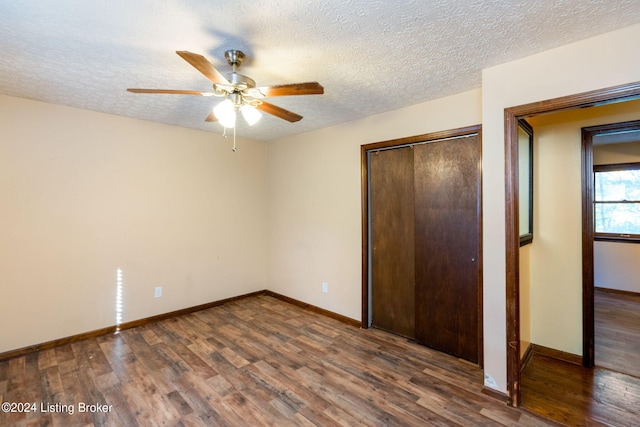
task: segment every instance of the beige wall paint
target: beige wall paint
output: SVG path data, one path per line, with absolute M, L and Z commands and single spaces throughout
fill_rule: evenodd
M 0 244 L 0 323 L 5 326 L 0 333 L 0 352 L 115 325 L 116 268 L 122 268 L 124 277 L 124 322 L 263 289 L 266 285 L 266 148 L 264 143 L 240 139 L 238 153 L 232 153 L 230 142 L 217 134 L 185 129 L 4 96 L 0 96 L 0 222 L 2 229 Z M 154 300 L 153 293 L 155 286 L 163 286 L 164 296 Z
M 635 41 L 640 38 L 640 24 L 609 33 L 483 70 L 482 94 L 483 134 L 483 182 L 484 282 L 484 330 L 485 384 L 500 391 L 506 391 L 506 306 L 505 293 L 506 273 L 505 246 L 504 109 L 515 106 L 632 82 L 640 80 L 640 62 Z
M 531 295 L 530 282 L 531 278 L 530 267 L 530 262 L 531 244 L 520 247 L 519 271 L 520 275 L 520 292 L 519 296 L 520 300 L 520 358 L 524 355 L 532 342 L 531 333 Z
M 535 119 L 528 120 L 534 127 L 534 239 L 530 251 L 530 287 L 532 306 L 530 323 L 533 343 L 581 355 L 582 332 L 581 304 L 582 300 L 581 203 L 581 143 L 580 128 L 570 124 L 546 127 L 535 125 Z
M 361 321 L 361 188 L 360 147 L 364 144 L 479 124 L 481 120 L 480 110 L 481 96 L 480 89 L 347 123 L 329 128 L 268 143 L 269 207 L 269 232 L 268 287 L 272 290 Z M 325 294 L 320 291 L 322 282 L 328 283 L 329 292 Z

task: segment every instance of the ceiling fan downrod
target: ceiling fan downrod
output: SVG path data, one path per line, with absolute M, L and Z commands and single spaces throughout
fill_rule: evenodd
M 237 68 L 239 68 L 245 58 L 245 54 L 239 50 L 232 49 L 225 52 L 225 57 L 227 60 L 229 65 L 233 67 L 233 72 L 236 72 Z

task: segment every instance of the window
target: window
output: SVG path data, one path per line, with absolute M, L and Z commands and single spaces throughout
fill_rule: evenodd
M 627 163 L 625 164 L 603 165 L 594 166 L 594 206 L 595 236 L 597 240 L 603 240 L 640 241 L 640 163 Z
M 519 222 L 520 246 L 526 245 L 532 242 L 533 238 L 533 129 L 525 119 L 518 119 L 518 146 L 519 194 Z

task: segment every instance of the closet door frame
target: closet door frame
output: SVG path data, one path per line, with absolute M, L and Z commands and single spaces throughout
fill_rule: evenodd
M 437 141 L 443 139 L 455 138 L 477 133 L 481 142 L 481 125 L 460 128 L 430 133 L 361 145 L 361 200 L 362 222 L 362 243 L 361 247 L 362 253 L 362 299 L 361 303 L 362 311 L 361 323 L 363 328 L 367 330 L 371 325 L 370 300 L 370 255 L 369 250 L 370 236 L 369 187 L 369 164 L 368 160 L 370 153 L 377 150 Z M 483 366 L 482 299 L 482 263 L 480 262 L 478 310 L 479 318 L 479 340 L 478 362 L 481 367 Z M 482 225 L 482 210 L 479 208 L 479 221 Z M 482 242 L 482 227 L 480 227 L 479 241 Z M 480 245 L 480 260 L 482 260 L 482 243 Z

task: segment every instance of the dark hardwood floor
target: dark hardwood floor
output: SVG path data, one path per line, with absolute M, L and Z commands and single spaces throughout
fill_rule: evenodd
M 609 292 L 597 289 L 595 293 L 595 365 L 628 374 L 640 378 L 640 294 L 623 294 Z
M 23 426 L 156 426 L 306 426 L 423 426 L 428 425 L 451 426 L 545 426 L 550 424 L 522 410 L 509 407 L 499 400 L 482 393 L 482 372 L 477 366 L 415 344 L 403 338 L 374 329 L 362 330 L 262 294 L 206 310 L 105 336 L 85 340 L 0 362 L 0 401 L 37 404 L 33 412 L 0 412 L 0 425 Z M 83 408 L 82 403 L 101 406 Z
M 521 383 L 521 405 L 528 410 L 568 426 L 589 426 L 596 425 L 617 426 L 640 426 L 640 376 L 628 375 L 632 373 L 638 373 L 640 369 L 640 296 L 624 295 L 595 291 L 595 307 L 596 345 L 595 350 L 596 368 L 590 369 L 534 353 L 522 374 Z

